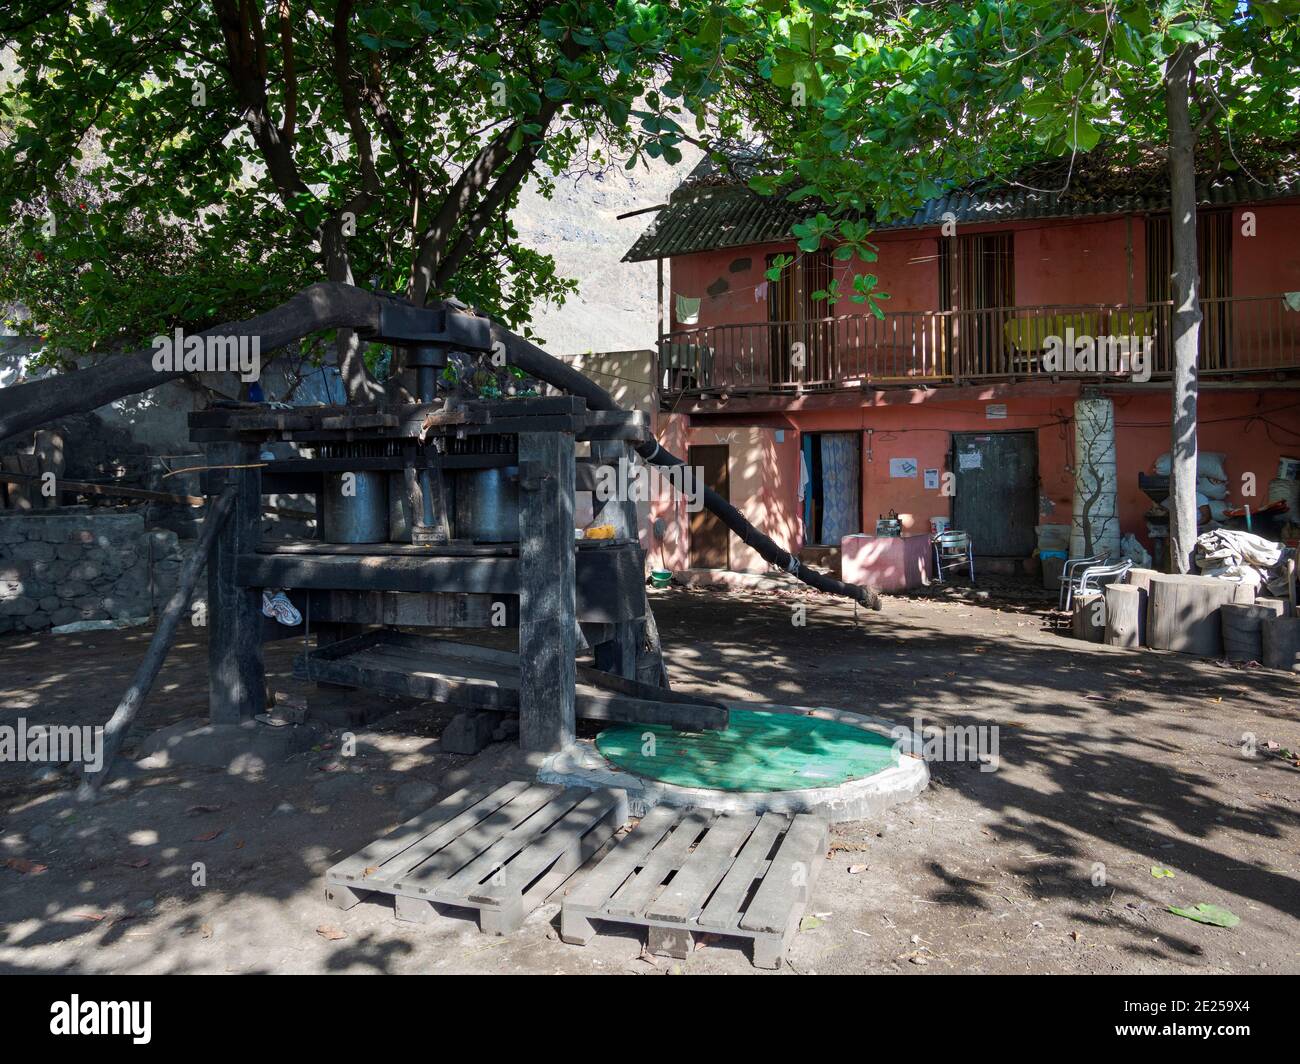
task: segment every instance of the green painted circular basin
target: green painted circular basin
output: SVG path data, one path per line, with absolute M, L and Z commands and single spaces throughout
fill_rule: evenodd
M 836 721 L 795 714 L 732 709 L 729 727 L 723 731 L 694 733 L 680 732 L 661 725 L 622 724 L 601 732 L 596 741 L 598 751 L 612 764 L 635 775 L 678 786 L 726 791 L 783 791 L 834 786 L 866 777 L 898 764 L 894 740 L 878 733 Z

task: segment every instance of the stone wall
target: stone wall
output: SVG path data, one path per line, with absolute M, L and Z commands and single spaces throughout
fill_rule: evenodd
M 20 514 L 0 514 L 0 632 L 33 631 L 83 620 L 132 620 L 149 617 L 153 605 L 162 606 L 175 588 L 183 561 L 193 542 L 179 542 L 174 531 L 146 530 L 143 513 L 124 511 L 107 512 L 89 507 Z

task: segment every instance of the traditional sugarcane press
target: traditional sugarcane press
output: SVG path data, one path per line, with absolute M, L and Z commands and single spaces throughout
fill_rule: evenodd
M 718 704 L 667 690 L 657 649 L 646 652 L 644 568 L 634 502 L 612 499 L 597 503 L 597 520 L 615 527 L 612 540 L 575 540 L 574 492 L 593 488 L 598 467 L 631 460 L 629 445 L 649 439 L 648 421 L 640 412 L 590 411 L 579 397 L 557 396 L 479 400 L 438 393 L 438 378 L 450 355 L 482 359 L 491 349 L 488 319 L 392 302 L 383 308 L 372 340 L 400 347 L 415 376 L 419 402 L 389 406 L 321 406 L 281 409 L 259 404 L 223 404 L 190 416 L 191 437 L 207 449 L 206 495 L 236 486 L 234 510 L 220 532 L 207 572 L 211 722 L 233 724 L 262 712 L 267 700 L 261 646 L 266 639 L 315 636 L 294 667 L 300 677 L 455 703 L 470 710 L 519 713 L 520 744 L 527 750 L 553 752 L 574 738 L 575 716 L 700 728 L 725 728 L 728 713 Z M 263 495 L 300 492 L 316 496 L 318 538 L 288 541 L 261 537 Z M 518 627 L 518 654 L 410 634 L 409 628 Z M 288 628 L 261 615 L 262 589 L 285 589 L 305 617 L 302 626 Z M 297 444 L 295 457 L 263 461 L 260 454 L 271 440 Z M 580 640 L 593 646 L 594 668 L 576 663 Z M 576 457 L 575 446 L 590 440 L 591 457 Z

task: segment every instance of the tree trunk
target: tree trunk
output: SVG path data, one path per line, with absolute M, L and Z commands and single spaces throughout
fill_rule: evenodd
M 110 356 L 95 365 L 0 389 L 0 441 L 76 413 L 88 412 L 122 397 L 146 391 L 186 374 L 175 369 L 155 370 L 153 349 Z M 231 337 L 259 336 L 262 356 L 308 335 L 328 329 L 349 327 L 377 330 L 381 297 L 347 285 L 323 283 L 312 285 L 272 310 L 244 321 L 225 323 L 195 335 Z
M 1172 245 L 1173 342 L 1172 416 L 1169 549 L 1171 570 L 1178 573 L 1195 572 L 1192 560 L 1197 533 L 1196 481 L 1197 477 L 1197 355 L 1201 320 L 1197 250 L 1195 168 L 1195 140 L 1189 112 L 1189 78 L 1196 52 L 1191 46 L 1183 45 L 1169 59 L 1166 68 L 1166 107 L 1169 132 L 1169 165 Z
M 335 343 L 336 359 L 348 403 L 363 404 L 378 402 L 382 397 L 383 390 L 365 365 L 363 343 L 354 329 L 341 328 L 337 331 Z M 353 285 L 354 281 L 341 221 L 333 220 L 324 227 L 321 243 L 329 282 Z

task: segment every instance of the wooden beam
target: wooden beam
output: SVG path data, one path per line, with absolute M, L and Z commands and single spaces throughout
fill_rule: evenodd
M 520 745 L 525 751 L 558 752 L 572 743 L 575 736 L 576 598 L 573 506 L 575 467 L 574 436 L 561 432 L 527 433 L 519 434 L 520 486 L 519 630 L 520 684 Z
M 223 470 L 223 481 L 236 487 L 233 512 L 217 534 L 217 540 L 208 569 L 209 710 L 211 724 L 235 724 L 264 711 L 266 698 L 261 635 L 261 588 L 241 586 L 235 577 L 238 557 L 256 550 L 260 536 L 261 504 L 260 467 Z M 210 465 L 239 465 L 257 461 L 257 446 L 227 443 L 211 446 L 207 452 Z

